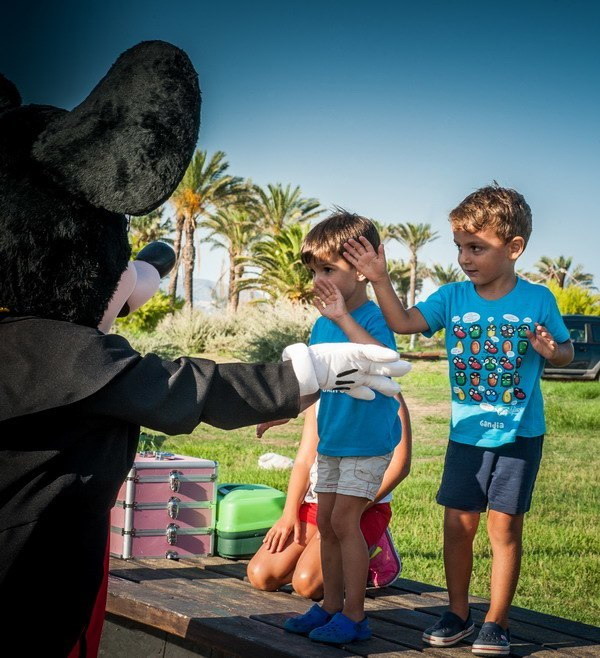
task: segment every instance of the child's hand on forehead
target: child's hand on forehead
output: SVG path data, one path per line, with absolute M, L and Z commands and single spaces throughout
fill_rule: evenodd
M 314 290 L 314 305 L 323 316 L 334 321 L 338 320 L 348 313 L 345 301 L 338 287 L 334 284 L 325 280 L 315 281 Z
M 557 348 L 557 344 L 551 333 L 546 328 L 540 324 L 536 323 L 534 332 L 528 331 L 527 336 L 533 349 L 537 352 L 544 358 L 550 360 L 556 356 Z
M 352 239 L 344 243 L 345 251 L 343 255 L 351 264 L 371 282 L 377 282 L 383 279 L 387 276 L 387 267 L 385 253 L 383 244 L 380 244 L 377 253 L 371 244 L 365 237 L 361 236 L 359 241 Z

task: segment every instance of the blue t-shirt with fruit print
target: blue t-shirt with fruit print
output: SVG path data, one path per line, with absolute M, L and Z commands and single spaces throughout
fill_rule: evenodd
M 447 331 L 445 339 L 449 363 L 449 373 L 452 395 L 451 440 L 483 447 L 495 447 L 515 441 L 516 436 L 532 437 L 544 434 L 546 429 L 540 381 L 545 361 L 531 346 L 526 334 L 527 329 L 534 331 L 536 322 L 543 325 L 558 343 L 568 341 L 569 335 L 553 295 L 547 287 L 518 278 L 515 287 L 502 298 L 491 300 L 481 298 L 471 281 L 447 284 L 441 287 L 425 301 L 417 304 L 430 329 L 423 334 L 428 337 L 443 328 Z

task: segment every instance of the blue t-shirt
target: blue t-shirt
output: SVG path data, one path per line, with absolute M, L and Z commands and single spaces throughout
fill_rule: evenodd
M 399 405 L 395 398 L 391 398 L 376 392 L 374 401 L 358 400 L 344 393 L 336 391 L 322 391 L 317 415 L 319 440 L 318 452 L 325 455 L 338 457 L 353 456 L 378 456 L 392 452 L 400 440 L 401 430 L 398 412 Z M 392 349 L 396 349 L 394 334 L 387 325 L 379 307 L 373 301 L 369 301 L 350 313 L 351 317 L 377 340 Z M 319 317 L 313 327 L 309 344 L 349 342 L 345 333 L 332 321 L 324 317 Z
M 517 435 L 529 437 L 545 434 L 544 410 L 540 381 L 545 361 L 530 345 L 525 333 L 527 329 L 533 331 L 537 322 L 546 327 L 559 344 L 570 337 L 551 291 L 542 285 L 532 284 L 518 277 L 515 287 L 507 294 L 498 300 L 486 300 L 479 295 L 471 281 L 443 285 L 425 301 L 416 305 L 430 328 L 424 335 L 429 336 L 445 327 L 452 397 L 451 440 L 483 447 L 495 447 L 515 441 Z

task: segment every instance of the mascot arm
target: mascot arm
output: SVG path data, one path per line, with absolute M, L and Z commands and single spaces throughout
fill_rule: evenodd
M 291 363 L 261 364 L 219 364 L 203 359 L 183 357 L 173 361 L 165 361 L 150 353 L 125 370 L 99 391 L 82 402 L 86 412 L 115 418 L 169 434 L 189 433 L 201 422 L 225 429 L 232 429 L 267 421 L 298 416 L 301 402 L 297 380 Z

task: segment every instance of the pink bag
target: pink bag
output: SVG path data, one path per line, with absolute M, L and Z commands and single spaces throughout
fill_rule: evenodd
M 402 571 L 402 562 L 400 556 L 395 548 L 389 529 L 386 529 L 382 536 L 370 551 L 370 558 L 367 583 L 367 587 L 383 587 L 390 584 L 395 581 Z

